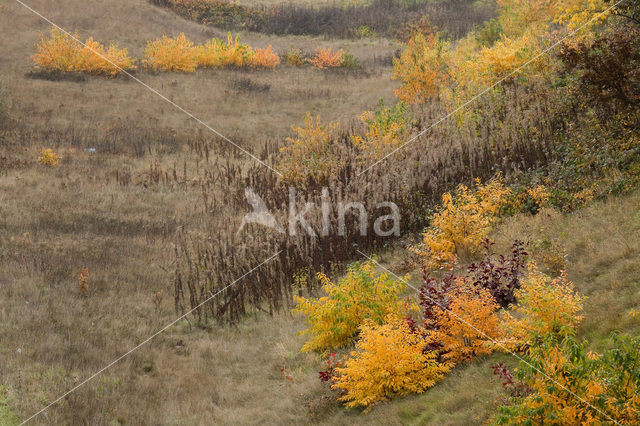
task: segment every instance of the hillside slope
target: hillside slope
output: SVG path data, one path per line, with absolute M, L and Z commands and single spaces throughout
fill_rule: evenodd
M 330 119 L 347 121 L 360 112 L 376 104 L 378 98 L 391 98 L 393 85 L 389 80 L 389 67 L 378 62 L 393 53 L 398 46 L 390 41 L 379 39 L 363 42 L 355 40 L 325 40 L 307 37 L 276 37 L 257 34 L 242 34 L 242 40 L 256 47 L 272 45 L 275 51 L 280 52 L 292 46 L 308 51 L 329 46 L 350 50 L 365 64 L 371 64 L 371 72 L 365 75 L 348 76 L 305 68 L 281 67 L 274 71 L 200 71 L 193 74 L 158 74 L 138 73 L 138 77 L 173 101 L 223 133 L 250 146 L 267 138 L 283 138 L 292 123 L 300 122 L 306 110 Z M 34 67 L 30 57 L 34 52 L 40 33 L 48 33 L 50 25 L 18 3 L 11 1 L 0 7 L 0 26 L 13 29 L 0 35 L 0 65 L 3 71 L 0 81 L 6 90 L 16 112 L 21 112 L 26 122 L 32 122 L 37 116 L 40 124 L 52 128 L 112 128 L 128 123 L 140 126 L 160 127 L 176 131 L 201 129 L 185 115 L 142 86 L 124 77 L 115 79 L 91 78 L 87 82 L 50 81 L 25 77 Z M 223 32 L 185 20 L 144 0 L 105 2 L 68 0 L 53 2 L 39 0 L 25 3 L 61 27 L 72 32 L 77 30 L 82 41 L 91 36 L 104 43 L 113 42 L 128 49 L 133 56 L 142 57 L 146 42 L 164 35 L 175 36 L 182 32 L 192 41 L 200 43 L 214 37 L 227 37 Z M 270 87 L 266 93 L 239 92 L 233 88 L 242 78 Z

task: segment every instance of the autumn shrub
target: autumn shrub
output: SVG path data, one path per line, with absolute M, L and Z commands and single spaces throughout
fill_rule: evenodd
M 437 279 L 429 275 L 427 268 L 423 264 L 423 282 L 419 292 L 419 304 L 423 317 L 423 326 L 427 328 L 433 328 L 436 323 L 436 314 L 442 310 L 448 309 L 451 293 L 451 289 L 458 278 L 454 275 L 450 273 L 444 275 L 443 279 Z
M 440 344 L 443 359 L 455 364 L 472 359 L 479 355 L 491 353 L 495 348 L 495 343 L 504 340 L 497 311 L 500 307 L 487 289 L 477 287 L 464 278 L 456 278 L 448 291 L 448 303 L 446 307 L 435 306 L 434 319 L 431 325 L 431 338 Z
M 347 274 L 336 283 L 332 282 L 326 275 L 319 273 L 318 277 L 323 284 L 322 289 L 327 295 L 316 299 L 312 298 L 295 297 L 296 306 L 293 312 L 304 314 L 309 328 L 302 332 L 311 336 L 303 346 L 302 351 L 322 351 L 327 349 L 338 348 L 350 342 L 365 321 L 369 320 L 376 324 L 381 324 L 387 315 L 394 313 L 401 314 L 405 308 L 398 298 L 407 286 L 404 282 L 396 279 L 385 273 L 376 273 L 374 262 L 369 261 L 362 263 L 355 263 L 349 266 Z
M 503 388 L 511 398 L 516 397 L 522 398 L 532 393 L 533 390 L 524 383 L 515 377 L 514 373 L 502 363 L 491 366 L 494 375 L 499 376 Z
M 197 64 L 200 66 L 209 68 L 238 67 L 253 65 L 253 61 L 254 52 L 249 45 L 240 42 L 239 34 L 234 38 L 228 32 L 226 43 L 222 40 L 215 38 L 210 40 L 202 46 L 198 47 Z M 267 48 L 268 52 L 262 52 L 259 60 L 264 62 L 268 58 L 271 51 Z
M 198 65 L 199 49 L 181 33 L 176 38 L 171 38 L 164 35 L 160 38 L 149 42 L 144 52 L 144 58 L 143 63 L 154 70 L 186 72 L 194 72 Z
M 278 167 L 283 176 L 283 181 L 291 185 L 303 186 L 310 182 L 323 183 L 333 174 L 337 173 L 339 166 L 339 155 L 335 150 L 334 141 L 338 134 L 339 127 L 337 122 L 331 122 L 325 125 L 321 123 L 320 117 L 313 118 L 308 112 L 304 120 L 304 126 L 292 127 L 296 136 L 287 138 L 288 145 L 281 149 L 281 155 Z
M 319 69 L 336 68 L 342 66 L 343 56 L 345 52 L 342 48 L 334 52 L 332 48 L 318 48 L 316 51 L 315 56 L 307 60 L 313 66 Z
M 404 103 L 400 102 L 392 107 L 385 107 L 383 99 L 381 99 L 375 111 L 367 111 L 360 115 L 360 120 L 367 126 L 367 130 L 364 136 L 356 135 L 352 138 L 354 143 L 362 152 L 362 157 L 370 161 L 380 159 L 390 152 L 394 149 L 399 147 L 407 141 L 407 136 L 410 132 L 412 121 L 411 116 Z
M 355 28 L 352 32 L 353 36 L 357 38 L 369 38 L 376 37 L 376 35 L 375 31 L 370 28 L 370 27 L 366 25 L 362 25 Z
M 433 216 L 430 225 L 422 235 L 423 239 L 422 244 L 411 249 L 423 258 L 425 264 L 431 269 L 435 269 L 453 265 L 459 255 L 476 253 L 482 248 L 482 242 L 499 218 L 503 207 L 506 203 L 511 192 L 498 178 L 483 184 L 477 179 L 475 188 L 471 189 L 464 185 L 459 185 L 455 194 L 445 193 L 442 197 L 442 206 Z
M 609 6 L 612 6 L 611 1 L 607 0 L 566 0 L 562 2 L 557 2 L 556 12 L 554 16 L 555 23 L 564 24 L 570 30 L 575 30 L 586 25 L 588 29 L 595 27 L 603 23 L 612 13 L 617 13 L 620 9 L 615 8 L 609 11 Z M 590 31 L 585 31 L 577 38 L 588 38 L 590 35 Z
M 78 289 L 81 295 L 82 294 L 86 294 L 88 290 L 89 286 L 89 271 L 86 267 L 82 269 L 82 271 L 77 275 L 78 285 Z
M 320 381 L 324 383 L 328 382 L 331 384 L 336 376 L 336 369 L 342 366 L 342 364 L 337 357 L 336 353 L 332 353 L 325 362 L 325 370 L 319 371 L 318 375 Z
M 414 393 L 421 393 L 436 383 L 452 366 L 436 361 L 436 353 L 422 350 L 429 341 L 410 329 L 404 320 L 396 316 L 389 316 L 381 326 L 370 320 L 365 322 L 361 327 L 360 338 L 343 367 L 336 368 L 337 375 L 332 387 L 345 393 L 340 398 L 348 407 L 369 406 L 394 397 Z
M 535 263 L 529 263 L 527 275 L 521 284 L 521 288 L 514 292 L 517 302 L 511 310 L 503 312 L 503 327 L 508 337 L 509 344 L 516 348 L 528 347 L 549 336 L 565 337 L 573 335 L 582 318 L 579 314 L 582 308 L 584 298 L 575 291 L 573 284 L 569 281 L 564 273 L 559 277 L 554 279 L 538 271 Z
M 261 49 L 259 48 L 255 49 L 253 56 L 250 59 L 250 66 L 254 68 L 267 68 L 269 69 L 274 68 L 280 64 L 280 58 L 277 54 L 272 51 L 272 46 L 270 45 L 265 49 Z
M 640 420 L 640 338 L 634 337 L 613 335 L 613 348 L 600 355 L 586 350 L 586 343 L 580 343 L 571 337 L 559 341 L 550 337 L 531 349 L 517 371 L 516 376 L 530 391 L 523 395 L 514 395 L 509 404 L 499 407 L 499 412 L 493 419 L 493 424 L 589 424 L 596 425 L 612 423 L 626 425 L 638 424 Z
M 40 33 L 40 41 L 37 46 L 37 51 L 32 57 L 37 66 L 47 71 L 74 72 L 114 76 L 125 70 L 135 69 L 134 62 L 128 55 L 127 49 L 119 49 L 114 43 L 107 48 L 90 37 L 84 44 L 76 41 L 79 37 L 77 33 L 72 37 L 66 33 L 53 27 L 49 38 Z
M 537 185 L 530 185 L 515 193 L 511 203 L 514 211 L 527 212 L 533 214 L 537 214 L 541 209 L 549 206 L 551 201 L 552 194 L 550 188 L 544 185 L 539 184 Z
M 399 58 L 394 59 L 394 65 L 392 78 L 401 81 L 402 86 L 394 91 L 396 95 L 402 102 L 421 104 L 431 98 L 437 97 L 442 87 L 449 84 L 447 72 L 447 58 L 448 44 L 435 34 L 424 35 L 418 32 L 410 40 Z
M 41 150 L 40 156 L 38 158 L 38 162 L 43 165 L 51 167 L 55 167 L 59 165 L 62 157 L 54 152 L 51 148 L 44 149 L 44 146 Z
M 474 31 L 474 36 L 476 41 L 479 46 L 490 47 L 499 40 L 503 33 L 502 25 L 499 20 L 494 18 L 486 22 L 481 26 Z
M 478 91 L 490 86 L 499 81 L 504 81 L 508 84 L 518 80 L 525 81 L 529 79 L 542 76 L 549 68 L 545 66 L 543 57 L 537 57 L 540 51 L 536 38 L 529 33 L 517 38 L 511 38 L 503 36 L 490 47 L 483 46 L 469 60 L 459 59 L 457 64 L 451 64 L 450 69 L 451 78 L 455 81 L 458 97 L 465 100 L 470 95 L 475 95 Z
M 298 67 L 304 66 L 307 62 L 304 54 L 300 49 L 291 47 L 288 51 L 286 51 L 283 55 L 284 62 L 288 65 Z
M 361 65 L 359 60 L 351 53 L 344 53 L 342 56 L 341 60 L 340 67 L 347 70 L 357 70 L 361 69 Z

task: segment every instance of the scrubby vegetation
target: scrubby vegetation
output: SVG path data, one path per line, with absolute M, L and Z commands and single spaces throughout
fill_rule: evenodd
M 220 1 L 170 0 L 156 3 L 194 21 L 224 29 L 260 31 L 271 37 L 245 32 L 241 38 L 176 18 L 167 28 L 179 36 L 156 38 L 165 28 L 122 36 L 142 58 L 138 64 L 126 50 L 88 40 L 85 46 L 58 30 L 41 37 L 33 60 L 50 78 L 25 80 L 22 71 L 9 70 L 13 104 L 0 128 L 0 185 L 3 189 L 0 283 L 8 289 L 0 305 L 1 356 L 0 423 L 29 416 L 142 341 L 147 344 L 51 408 L 47 422 L 76 424 L 153 423 L 161 416 L 168 423 L 225 421 L 371 423 L 373 413 L 385 422 L 455 423 L 466 417 L 498 424 L 532 422 L 637 424 L 639 407 L 637 295 L 638 187 L 640 176 L 640 55 L 637 5 L 600 0 L 465 2 L 373 2 L 343 6 L 248 6 Z M 116 77 L 122 69 L 144 73 L 152 87 L 222 131 L 213 137 L 147 99 L 142 87 L 123 78 L 68 80 L 77 73 Z M 248 203 L 270 211 L 269 228 L 243 221 Z M 353 40 L 278 38 L 272 34 L 330 34 Z M 24 56 L 15 69 L 28 69 L 35 37 L 15 50 Z M 384 51 L 384 58 L 361 55 L 365 44 Z M 172 15 L 143 3 L 156 20 Z M 395 202 L 399 217 L 375 220 L 390 209 Z M 105 108 L 78 103 L 96 95 Z M 122 115 L 107 101 L 123 96 Z M 302 220 L 284 225 L 298 211 Z M 448 26 L 442 15 L 455 13 Z M 387 231 L 398 222 L 403 232 Z M 24 99 L 44 92 L 37 102 Z M 381 85 L 381 99 L 371 94 Z
M 72 36 L 53 27 L 49 38 L 41 34 L 39 43 L 37 47 L 37 52 L 33 55 L 33 59 L 37 66 L 49 71 L 68 72 L 74 72 L 114 76 L 124 71 L 135 69 L 134 62 L 129 56 L 126 49 L 119 49 L 114 43 L 107 49 L 101 44 L 95 41 L 91 37 L 81 44 L 77 33 Z
M 280 65 L 280 56 L 274 52 L 271 44 L 265 49 L 255 49 L 241 42 L 239 33 L 234 38 L 229 31 L 226 41 L 214 38 L 201 45 L 196 45 L 182 33 L 175 37 L 164 36 L 148 42 L 141 62 L 146 68 L 157 71 L 180 72 L 192 73 L 198 68 L 225 68 L 230 67 L 241 68 L 272 69 Z M 126 49 L 118 49 L 116 45 L 111 45 L 108 50 L 91 38 L 83 43 L 79 42 L 78 34 L 71 36 L 53 26 L 50 39 L 42 35 L 36 53 L 32 58 L 39 69 L 49 72 L 68 73 L 83 73 L 114 76 L 122 72 L 135 70 L 134 60 L 129 57 Z M 285 62 L 290 65 L 299 66 L 307 62 L 317 69 L 335 68 L 360 69 L 360 63 L 354 56 L 341 49 L 334 52 L 331 48 L 318 48 L 314 56 L 305 59 L 301 52 L 292 57 L 290 52 L 284 53 Z

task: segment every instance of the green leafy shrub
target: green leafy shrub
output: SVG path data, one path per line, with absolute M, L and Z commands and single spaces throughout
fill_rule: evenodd
M 389 314 L 401 314 L 405 308 L 400 299 L 400 295 L 406 288 L 406 284 L 402 281 L 396 279 L 385 273 L 376 273 L 374 262 L 370 261 L 362 263 L 355 263 L 349 266 L 347 274 L 336 283 L 332 282 L 326 275 L 319 273 L 318 277 L 323 283 L 323 290 L 327 295 L 316 299 L 312 298 L 295 297 L 296 306 L 293 312 L 304 314 L 309 328 L 302 332 L 312 335 L 303 347 L 302 351 L 320 351 L 333 348 L 338 348 L 350 342 L 367 319 L 376 324 L 381 324 Z

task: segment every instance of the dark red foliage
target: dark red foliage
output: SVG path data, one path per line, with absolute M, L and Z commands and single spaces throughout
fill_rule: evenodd
M 498 375 L 502 381 L 502 385 L 505 390 L 513 397 L 523 397 L 530 394 L 533 391 L 530 387 L 516 379 L 513 374 L 504 364 L 500 363 L 491 367 L 494 375 Z
M 326 362 L 327 369 L 319 372 L 319 378 L 321 382 L 328 382 L 332 381 L 335 374 L 335 368 L 340 367 L 341 363 L 336 361 L 336 354 L 332 353 Z
M 514 385 L 514 377 L 510 370 L 509 370 L 504 364 L 500 363 L 491 367 L 494 375 L 498 375 L 503 382 L 502 383 L 503 387 L 511 386 Z
M 423 284 L 420 290 L 419 297 L 419 304 L 422 309 L 425 323 L 432 323 L 435 318 L 436 308 L 447 309 L 449 302 L 448 293 L 451 286 L 456 278 L 453 274 L 448 274 L 441 280 L 430 277 L 425 266 L 423 266 Z
M 478 263 L 472 263 L 468 268 L 469 277 L 474 285 L 489 290 L 496 301 L 501 307 L 506 307 L 510 304 L 515 303 L 516 299 L 514 293 L 520 286 L 520 280 L 523 274 L 525 267 L 524 263 L 527 253 L 524 249 L 524 243 L 518 240 L 514 241 L 511 249 L 511 253 L 507 256 L 502 255 L 496 256 L 492 249 L 493 243 L 489 239 L 485 239 L 483 243 L 485 251 L 485 256 L 483 260 Z
M 448 274 L 441 280 L 429 276 L 427 269 L 423 265 L 423 284 L 420 289 L 419 298 L 419 304 L 422 310 L 423 318 L 422 329 L 424 333 L 429 330 L 433 330 L 437 327 L 435 324 L 436 313 L 440 310 L 447 310 L 450 302 L 449 297 L 449 291 L 456 278 L 454 274 Z M 422 352 L 437 351 L 440 357 L 444 354 L 441 343 L 436 341 L 432 341 L 425 346 Z

